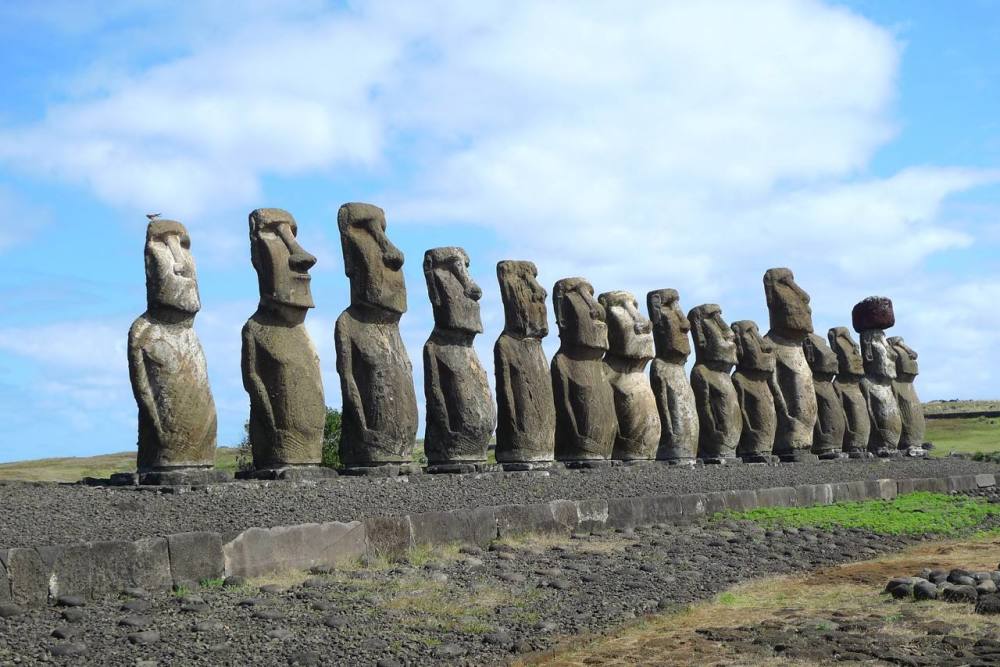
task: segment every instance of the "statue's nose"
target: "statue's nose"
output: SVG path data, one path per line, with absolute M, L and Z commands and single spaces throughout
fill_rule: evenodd
M 643 319 L 635 322 L 634 326 L 634 330 L 637 335 L 643 335 L 648 334 L 652 331 L 651 325 L 651 321 Z
M 297 272 L 304 273 L 308 271 L 317 261 L 316 257 L 298 247 L 298 250 L 292 253 L 289 257 L 289 265 L 291 269 Z
M 390 242 L 386 241 L 386 246 L 383 253 L 383 262 L 386 267 L 394 271 L 398 270 L 402 267 L 404 260 L 403 253 L 395 246 Z
M 466 289 L 466 295 L 470 298 L 476 301 L 480 300 L 482 296 L 482 290 L 477 284 L 473 282 L 468 285 Z

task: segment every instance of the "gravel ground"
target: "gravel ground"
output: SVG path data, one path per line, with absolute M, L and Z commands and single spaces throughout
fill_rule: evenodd
M 859 530 L 766 529 L 750 522 L 703 523 L 685 526 L 660 525 L 638 530 L 557 539 L 494 543 L 487 551 L 472 547 L 431 552 L 413 552 L 405 563 L 374 562 L 354 570 L 284 576 L 278 583 L 238 582 L 230 589 L 217 582 L 186 594 L 148 594 L 137 590 L 119 599 L 88 603 L 82 607 L 51 606 L 21 611 L 0 605 L 0 664 L 35 664 L 46 660 L 58 664 L 142 665 L 351 664 L 361 665 L 506 664 L 519 655 L 544 650 L 583 634 L 609 631 L 630 619 L 708 597 L 742 580 L 872 557 L 905 546 L 922 538 L 877 535 Z M 981 527 L 1000 525 L 995 519 Z
M 16 547 L 98 540 L 130 539 L 204 529 L 230 535 L 248 528 L 315 522 L 354 520 L 372 516 L 405 514 L 480 506 L 542 502 L 553 500 L 628 497 L 656 494 L 676 494 L 887 478 L 910 478 L 999 472 L 1000 465 L 957 459 L 921 460 L 902 459 L 791 464 L 775 466 L 707 466 L 688 470 L 657 465 L 571 471 L 544 476 L 533 473 L 495 473 L 480 475 L 421 475 L 410 478 L 382 479 L 344 477 L 312 484 L 287 482 L 223 484 L 178 494 L 144 490 L 133 487 L 92 487 L 46 483 L 0 483 L 0 547 Z

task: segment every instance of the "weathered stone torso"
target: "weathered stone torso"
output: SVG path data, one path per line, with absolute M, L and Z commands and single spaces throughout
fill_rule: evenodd
M 769 384 L 770 373 L 763 371 L 737 369 L 732 378 L 742 416 L 742 428 L 736 453 L 738 457 L 751 458 L 772 455 L 776 429 L 776 416 L 773 396 Z
M 696 399 L 699 421 L 699 436 L 698 459 L 730 459 L 736 457 L 736 448 L 739 442 L 742 428 L 742 421 L 738 399 L 732 379 L 728 372 L 714 370 L 703 364 L 696 364 L 691 373 L 691 386 Z
M 612 458 L 619 460 L 638 460 L 654 458 L 659 444 L 661 429 L 655 398 L 648 379 L 642 370 L 615 371 L 611 366 L 606 364 L 606 370 L 613 392 L 618 428 L 613 449 Z
M 694 459 L 697 455 L 699 424 L 693 391 L 682 363 L 673 363 L 657 358 L 652 361 L 650 372 L 650 385 L 656 401 L 660 418 L 661 432 L 656 458 L 660 460 L 685 460 Z
M 412 366 L 400 335 L 397 322 L 370 322 L 360 320 L 348 309 L 341 314 L 335 325 L 335 342 L 343 405 L 340 459 L 346 465 L 370 465 L 398 462 L 410 462 L 417 431 L 417 405 L 413 382 Z
M 871 425 L 870 418 L 864 395 L 862 391 L 860 378 L 842 379 L 839 375 L 833 384 L 840 399 L 844 411 L 845 421 L 845 427 L 843 443 L 843 452 L 865 452 L 868 448 Z
M 840 396 L 834 386 L 833 382 L 828 380 L 821 380 L 814 378 L 814 384 L 817 401 L 817 416 L 811 453 L 819 455 L 826 455 L 843 450 L 846 427 L 846 417 Z
M 432 333 L 423 350 L 427 422 L 424 447 L 429 464 L 486 461 L 488 443 L 496 425 L 496 414 L 487 376 L 471 344 L 456 343 Z
M 504 333 L 497 340 L 494 349 L 498 416 L 496 458 L 501 463 L 514 462 L 551 461 L 554 456 L 555 434 L 555 414 L 551 378 L 541 341 L 532 337 L 521 338 Z
M 554 356 L 551 367 L 554 401 L 556 408 L 556 431 L 555 454 L 557 460 L 582 460 L 609 459 L 612 454 L 617 427 L 613 390 L 606 376 L 603 361 L 599 358 L 573 359 L 561 351 Z
M 321 461 L 323 432 L 325 421 L 325 405 L 318 355 L 304 325 L 287 326 L 260 322 L 254 317 L 245 324 L 243 331 L 244 346 L 253 346 L 254 370 L 266 389 L 268 397 L 267 405 L 260 405 L 251 391 L 250 438 L 256 468 L 285 465 L 317 464 Z M 269 426 L 273 419 L 274 431 Z
M 866 376 L 861 383 L 862 390 L 866 399 L 871 425 L 869 444 L 869 450 L 875 453 L 882 452 L 891 452 L 898 449 L 902 430 L 902 419 L 892 382 L 890 380 L 876 381 Z
M 774 397 L 777 420 L 774 449 L 774 453 L 780 455 L 788 455 L 798 450 L 810 450 L 812 444 L 814 428 L 817 416 L 817 403 L 812 372 L 805 357 L 800 341 L 792 341 L 768 332 L 765 338 L 773 344 L 776 361 L 773 384 L 776 392 Z
M 200 342 L 192 326 L 161 324 L 145 314 L 135 320 L 129 332 L 128 340 L 130 371 L 134 383 L 142 374 L 156 407 L 155 417 L 139 402 L 138 470 L 142 471 L 176 467 L 212 466 L 214 462 L 217 425 L 216 410 L 208 379 L 206 361 Z M 136 363 L 142 363 L 144 373 L 137 373 Z
M 922 404 L 915 391 L 913 381 L 897 380 L 893 383 L 901 418 L 901 434 L 899 444 L 900 449 L 922 447 L 925 436 L 925 419 Z

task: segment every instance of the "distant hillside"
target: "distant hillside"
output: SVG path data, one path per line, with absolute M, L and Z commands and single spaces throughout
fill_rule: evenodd
M 1000 400 L 937 400 L 924 403 L 925 414 L 930 415 L 971 413 L 994 412 L 1000 412 Z
M 0 464 L 0 480 L 75 482 L 85 477 L 105 478 L 116 472 L 127 472 L 135 470 L 136 452 L 134 451 L 87 457 L 74 457 L 52 458 Z M 236 470 L 237 448 L 219 447 L 216 456 L 216 466 L 221 469 Z

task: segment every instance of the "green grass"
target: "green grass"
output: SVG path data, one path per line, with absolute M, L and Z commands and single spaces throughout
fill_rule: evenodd
M 738 513 L 728 512 L 716 515 L 712 519 L 752 520 L 771 526 L 830 528 L 834 527 L 859 528 L 885 534 L 916 534 L 929 533 L 947 535 L 977 526 L 988 516 L 1000 514 L 1000 505 L 989 504 L 984 499 L 919 492 L 902 496 L 890 501 L 865 501 L 806 507 L 778 508 L 764 508 Z
M 75 457 L 53 458 L 0 464 L 0 480 L 75 482 L 85 477 L 108 478 L 112 473 L 134 471 L 136 467 L 136 453 L 133 451 L 88 457 Z M 219 447 L 216 451 L 216 467 L 221 470 L 236 471 L 237 448 Z
M 927 419 L 925 440 L 933 443 L 935 448 L 931 450 L 932 456 L 946 456 L 951 452 L 970 453 L 988 453 L 1000 451 L 1000 418 L 967 418 Z

